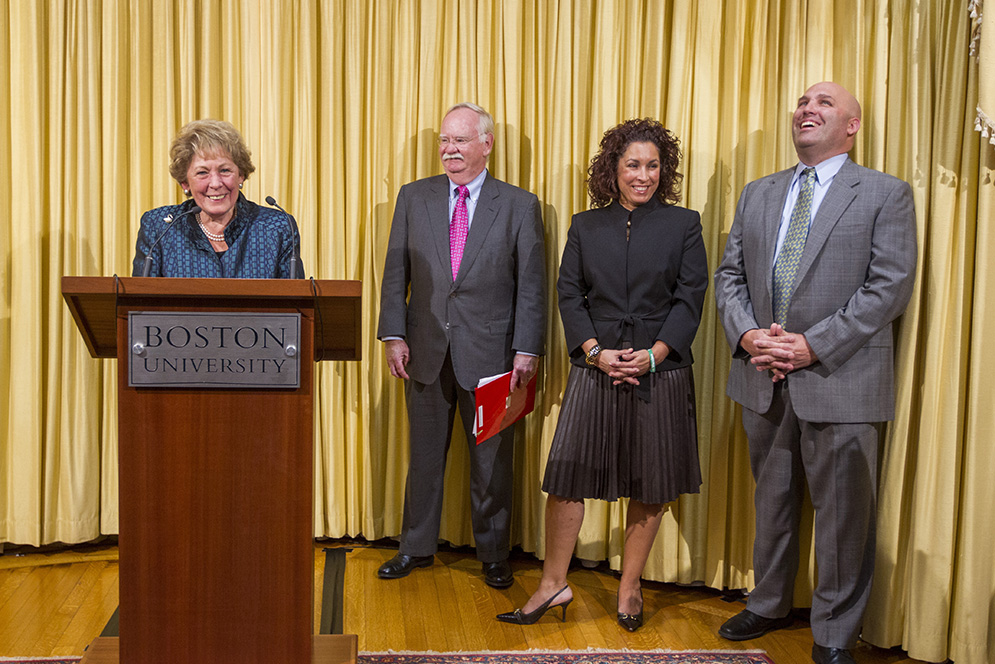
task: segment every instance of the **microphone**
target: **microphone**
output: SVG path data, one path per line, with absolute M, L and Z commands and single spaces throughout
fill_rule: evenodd
M 297 248 L 300 244 L 300 240 L 296 225 L 291 220 L 289 213 L 277 203 L 275 199 L 271 196 L 267 196 L 265 200 L 268 205 L 276 208 L 284 214 L 285 220 L 292 233 L 295 243 L 290 261 L 290 279 L 297 279 Z
M 166 228 L 155 240 L 149 248 L 149 253 L 146 255 L 143 268 L 142 277 L 148 277 L 153 263 L 153 259 L 151 255 L 152 251 L 175 224 L 175 222 L 185 216 L 199 214 L 202 209 L 198 206 L 194 205 L 192 208 L 180 214 L 174 219 L 170 215 L 163 220 L 168 224 Z

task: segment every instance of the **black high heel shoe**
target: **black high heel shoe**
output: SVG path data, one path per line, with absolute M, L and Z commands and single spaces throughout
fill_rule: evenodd
M 516 624 L 525 625 L 535 624 L 548 610 L 562 607 L 562 613 L 561 622 L 565 622 L 565 618 L 567 606 L 572 602 L 572 597 L 565 602 L 559 604 L 551 605 L 552 601 L 569 588 L 565 586 L 552 596 L 545 602 L 534 610 L 528 613 L 521 612 L 521 609 L 516 609 L 512 612 L 499 614 L 495 617 L 500 621 Z
M 643 599 L 640 587 L 639 593 L 641 604 L 640 609 L 638 614 L 628 614 L 618 611 L 617 616 L 618 625 L 619 624 L 630 632 L 634 632 L 643 625 Z

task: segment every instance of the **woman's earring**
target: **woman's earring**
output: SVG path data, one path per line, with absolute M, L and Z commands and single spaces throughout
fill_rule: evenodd
M 239 189 L 242 190 L 243 186 L 244 183 L 241 183 L 240 181 L 239 185 Z

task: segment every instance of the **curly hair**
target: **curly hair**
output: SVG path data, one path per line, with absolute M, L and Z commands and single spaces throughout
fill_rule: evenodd
M 680 201 L 683 176 L 677 169 L 682 155 L 678 138 L 659 122 L 650 118 L 628 120 L 606 131 L 602 138 L 598 153 L 592 158 L 588 171 L 588 191 L 593 207 L 603 207 L 620 198 L 618 183 L 618 165 L 628 146 L 637 142 L 650 142 L 656 145 L 660 156 L 660 179 L 655 195 L 663 203 L 675 204 Z
M 251 160 L 251 155 L 242 136 L 234 126 L 228 122 L 215 120 L 197 120 L 184 125 L 171 143 L 169 173 L 181 185 L 187 178 L 187 173 L 191 162 L 195 156 L 213 155 L 220 152 L 230 157 L 238 169 L 241 176 L 248 178 L 255 168 Z

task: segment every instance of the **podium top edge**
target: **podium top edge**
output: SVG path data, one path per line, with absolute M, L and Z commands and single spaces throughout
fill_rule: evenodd
M 247 298 L 257 297 L 261 298 L 286 297 L 296 298 L 327 297 L 360 297 L 363 283 L 355 280 L 251 279 L 132 277 L 105 277 L 63 276 L 61 282 L 62 295 L 115 294 L 119 297 L 138 296 L 172 296 L 205 297 L 231 296 Z

